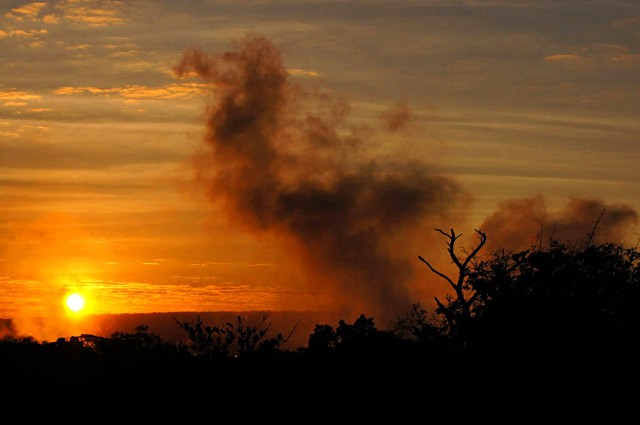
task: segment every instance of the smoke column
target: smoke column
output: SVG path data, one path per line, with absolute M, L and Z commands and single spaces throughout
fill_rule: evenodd
M 502 248 L 514 250 L 528 249 L 539 243 L 547 244 L 552 240 L 567 243 L 581 245 L 591 238 L 594 243 L 624 243 L 626 238 L 633 234 L 634 227 L 638 222 L 638 213 L 628 205 L 620 204 L 607 204 L 602 201 L 577 197 L 571 198 L 562 210 L 555 212 L 549 210 L 545 198 L 541 195 L 525 198 L 511 199 L 501 203 L 497 211 L 487 218 L 481 227 L 489 236 L 485 252 L 491 252 Z M 635 239 L 626 242 L 636 244 Z
M 250 36 L 243 41 L 237 50 L 211 56 L 198 49 L 188 50 L 174 70 L 177 76 L 196 74 L 212 86 L 213 100 L 207 111 L 206 150 L 198 162 L 197 176 L 204 182 L 211 200 L 222 204 L 233 223 L 253 232 L 273 232 L 286 242 L 292 255 L 298 256 L 311 284 L 331 293 L 331 303 L 345 314 L 371 314 L 384 320 L 405 311 L 411 302 L 410 286 L 418 252 L 403 253 L 402 247 L 409 245 L 418 228 L 426 226 L 432 234 L 433 219 L 442 219 L 463 200 L 464 196 L 457 184 L 421 163 L 413 161 L 380 162 L 367 157 L 372 130 L 347 125 L 349 106 L 323 95 L 312 100 L 319 102 L 316 108 L 305 109 L 311 96 L 290 80 L 279 52 L 269 40 L 259 36 Z M 404 122 L 408 115 L 406 108 L 392 116 Z

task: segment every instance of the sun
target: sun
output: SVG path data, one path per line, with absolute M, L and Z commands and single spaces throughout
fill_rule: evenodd
M 72 293 L 66 297 L 65 304 L 71 311 L 75 313 L 79 313 L 84 307 L 85 303 L 83 296 L 77 293 Z

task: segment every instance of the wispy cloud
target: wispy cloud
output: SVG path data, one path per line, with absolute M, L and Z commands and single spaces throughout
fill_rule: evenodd
M 62 95 L 88 94 L 115 97 L 120 97 L 126 99 L 138 100 L 147 99 L 189 99 L 203 94 L 207 87 L 207 84 L 186 83 L 182 84 L 172 84 L 156 87 L 152 87 L 137 85 L 130 85 L 122 87 L 103 88 L 87 86 L 83 87 L 72 87 L 70 86 L 62 87 L 54 91 L 55 94 Z
M 48 6 L 46 2 L 33 2 L 12 8 L 9 12 L 4 15 L 6 19 L 15 23 L 25 23 L 29 21 L 34 21 L 43 22 L 47 24 L 60 24 L 63 20 L 77 24 L 97 27 L 121 24 L 127 21 L 123 16 L 124 2 L 111 0 L 63 0 Z
M 0 101 L 5 107 L 12 108 L 14 112 L 21 113 L 24 111 L 23 107 L 29 106 L 31 102 L 38 102 L 41 100 L 41 96 L 32 92 L 20 91 L 15 89 L 1 90 L 0 88 Z M 44 112 L 45 110 L 49 110 L 48 108 L 30 107 L 25 110 L 29 112 Z
M 543 60 L 550 62 L 579 65 L 614 64 L 622 64 L 633 63 L 640 60 L 640 52 L 637 52 L 626 46 L 620 44 L 606 43 L 595 43 L 588 46 L 575 48 L 571 51 L 545 56 Z
M 560 62 L 564 61 L 579 62 L 583 61 L 586 59 L 581 56 L 577 54 L 568 54 L 564 53 L 566 54 L 558 54 L 550 55 L 545 57 L 544 60 L 550 62 Z
M 14 38 L 32 38 L 36 37 L 40 35 L 46 34 L 49 32 L 45 29 L 39 29 L 27 30 L 17 29 L 13 29 L 8 31 L 0 30 L 0 38 L 5 38 L 9 37 Z
M 26 102 L 14 101 L 8 101 L 4 103 L 4 106 L 24 106 L 28 104 Z
M 7 18 L 12 19 L 18 22 L 21 22 L 27 19 L 35 20 L 38 16 L 42 10 L 42 9 L 46 7 L 46 3 L 42 2 L 33 2 L 18 7 L 12 8 L 10 12 L 4 15 Z
M 36 94 L 23 91 L 19 91 L 14 89 L 4 90 L 4 91 L 0 90 L 0 101 L 6 101 L 4 102 L 15 101 L 36 100 L 40 100 L 41 96 Z
M 64 46 L 64 49 L 67 50 L 85 50 L 90 48 L 91 46 L 90 44 L 84 43 L 80 43 L 82 44 L 78 44 L 68 45 Z
M 67 0 L 56 6 L 60 11 L 60 16 L 64 19 L 79 24 L 96 27 L 123 24 L 126 20 L 121 14 L 124 3 L 119 1 L 103 0 Z
M 60 21 L 60 17 L 54 14 L 49 14 L 42 17 L 42 22 L 49 24 L 58 24 Z
M 627 28 L 640 27 L 640 17 L 626 17 L 628 18 L 623 18 L 616 21 L 612 24 L 613 29 L 614 28 Z
M 298 75 L 311 77 L 315 77 L 319 76 L 319 73 L 314 71 L 307 70 L 296 68 L 290 68 L 292 69 L 287 69 L 287 72 L 291 75 Z

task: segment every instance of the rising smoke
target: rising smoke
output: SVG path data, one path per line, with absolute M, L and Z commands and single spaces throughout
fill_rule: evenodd
M 426 248 L 426 240 L 436 227 L 464 224 L 463 211 L 469 197 L 455 181 L 436 172 L 427 164 L 405 160 L 384 161 L 372 159 L 369 151 L 377 135 L 371 128 L 348 125 L 349 105 L 324 94 L 312 96 L 290 80 L 278 50 L 271 42 L 261 36 L 249 36 L 234 50 L 213 56 L 198 49 L 188 50 L 174 70 L 177 76 L 197 75 L 211 86 L 213 97 L 206 114 L 207 128 L 204 151 L 197 157 L 197 174 L 212 202 L 221 203 L 231 222 L 249 231 L 275 234 L 304 267 L 309 284 L 330 294 L 330 304 L 343 318 L 362 313 L 389 320 L 404 312 L 415 299 L 412 289 L 426 282 L 415 282 L 416 255 Z M 506 201 L 478 227 L 489 236 L 483 254 L 503 249 L 520 250 L 551 240 L 579 242 L 592 237 L 594 242 L 622 242 L 639 220 L 637 212 L 627 205 L 609 205 L 597 200 L 573 197 L 562 211 L 552 212 L 542 195 Z M 398 132 L 411 120 L 411 111 L 403 101 L 379 115 L 382 131 Z
M 423 226 L 433 229 L 433 219 L 444 217 L 465 198 L 455 181 L 436 173 L 423 163 L 400 161 L 391 163 L 376 161 L 366 155 L 374 134 L 371 129 L 347 126 L 348 105 L 320 95 L 317 107 L 309 107 L 309 95 L 291 81 L 276 47 L 264 37 L 250 36 L 236 50 L 211 56 L 198 49 L 188 50 L 174 70 L 177 76 L 196 74 L 212 86 L 213 100 L 207 111 L 206 152 L 198 162 L 198 176 L 204 182 L 211 200 L 222 203 L 231 220 L 251 231 L 275 233 L 289 245 L 291 254 L 301 261 L 311 284 L 330 292 L 332 304 L 346 314 L 366 313 L 389 319 L 404 311 L 414 300 L 410 295 L 416 252 L 405 253 L 403 249 Z M 388 131 L 398 130 L 409 118 L 407 106 L 400 104 L 385 115 Z
M 590 241 L 596 243 L 612 242 L 622 244 L 626 241 L 635 244 L 636 240 L 626 240 L 633 232 L 634 227 L 638 222 L 638 213 L 628 205 L 620 204 L 607 204 L 599 200 L 574 197 L 559 211 L 551 210 L 543 195 L 508 200 L 501 203 L 497 211 L 487 218 L 481 226 L 489 237 L 486 248 L 489 253 L 498 249 L 521 250 L 541 245 L 544 249 L 552 240 L 581 246 Z

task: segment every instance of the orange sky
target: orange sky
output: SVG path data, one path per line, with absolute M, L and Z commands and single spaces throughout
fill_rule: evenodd
M 224 169 L 218 137 L 206 126 L 224 92 L 225 81 L 192 70 L 178 77 L 173 70 L 188 49 L 196 46 L 213 58 L 226 51 L 241 52 L 247 32 L 264 36 L 281 56 L 287 83 L 282 127 L 272 131 L 273 139 L 321 143 L 320 136 L 337 144 L 322 150 L 302 144 L 277 151 L 279 171 L 273 182 L 291 196 L 292 181 L 306 176 L 305 185 L 327 178 L 329 183 L 373 163 L 375 188 L 387 187 L 383 176 L 401 176 L 418 161 L 439 200 L 429 200 L 429 212 L 372 241 L 364 237 L 347 239 L 353 251 L 366 252 L 375 242 L 377 257 L 358 257 L 355 261 L 379 263 L 388 252 L 409 264 L 401 298 L 429 303 L 432 294 L 445 289 L 417 262 L 417 255 L 434 258 L 446 269 L 442 241 L 432 229 L 453 227 L 471 237 L 464 242 L 473 244 L 473 228 L 486 223 L 498 235 L 508 235 L 505 217 L 515 218 L 522 242 L 532 237 L 540 219 L 561 230 L 582 219 L 571 234 L 584 234 L 602 208 L 620 214 L 612 219 L 625 231 L 620 234 L 604 229 L 601 236 L 635 244 L 640 175 L 637 148 L 640 125 L 640 6 L 634 3 L 529 1 L 508 2 L 382 1 L 207 2 L 64 0 L 36 2 L 4 1 L 0 9 L 0 216 L 0 318 L 64 315 L 63 298 L 70 290 L 84 293 L 88 312 L 100 314 L 168 311 L 322 309 L 335 307 L 378 313 L 383 290 L 370 302 L 365 284 L 345 282 L 367 277 L 332 268 L 341 262 L 326 251 L 319 261 L 314 254 L 328 245 L 306 243 L 327 233 L 299 231 L 294 224 L 267 218 L 263 227 L 255 225 L 261 214 L 243 215 L 238 193 L 214 184 L 196 184 L 196 176 L 210 160 L 209 174 Z M 457 187 L 445 194 L 438 177 Z M 371 226 L 394 226 L 379 216 Z M 305 126 L 291 131 L 291 121 Z

